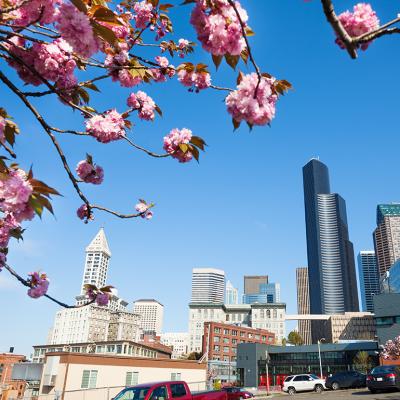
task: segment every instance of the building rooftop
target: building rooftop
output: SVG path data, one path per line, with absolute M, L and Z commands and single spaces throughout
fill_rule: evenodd
M 86 252 L 102 252 L 106 254 L 107 256 L 111 257 L 111 252 L 109 248 L 105 233 L 103 228 L 101 228 L 97 234 L 86 248 Z
M 163 304 L 162 304 L 158 301 L 155 299 L 137 299 L 139 300 L 135 300 L 134 303 L 142 302 L 157 303 L 162 306 L 164 307 Z
M 396 216 L 400 216 L 400 203 L 392 203 L 388 204 L 379 204 L 377 207 L 377 226 L 379 226 L 383 221 L 384 217 Z

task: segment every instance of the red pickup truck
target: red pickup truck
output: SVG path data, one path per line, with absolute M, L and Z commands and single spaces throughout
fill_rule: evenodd
M 208 391 L 192 393 L 191 392 L 186 382 L 182 381 L 167 381 L 163 382 L 142 384 L 126 388 L 116 395 L 113 400 L 171 400 L 175 399 L 184 400 L 227 400 L 227 393 L 224 391 Z

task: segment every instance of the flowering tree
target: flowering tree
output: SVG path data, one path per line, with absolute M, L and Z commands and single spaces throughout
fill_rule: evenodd
M 396 336 L 393 340 L 388 340 L 385 344 L 382 353 L 382 357 L 385 359 L 398 359 L 400 356 L 400 336 Z
M 121 140 L 136 150 L 155 158 L 172 157 L 182 164 L 198 159 L 206 144 L 204 139 L 194 134 L 189 128 L 173 127 L 163 138 L 164 153 L 157 153 L 143 147 L 131 138 L 130 133 L 134 120 L 152 121 L 162 116 L 161 108 L 144 90 L 149 83 L 165 83 L 175 78 L 190 92 L 217 90 L 225 94 L 225 104 L 235 130 L 244 121 L 250 128 L 270 124 L 275 115 L 277 101 L 291 86 L 288 81 L 276 78 L 258 67 L 249 41 L 253 33 L 248 23 L 249 16 L 238 0 L 186 0 L 182 3 L 189 6 L 189 19 L 196 33 L 199 44 L 209 53 L 216 68 L 224 61 L 235 70 L 240 62 L 248 63 L 254 71 L 246 75 L 239 71 L 235 88 L 220 87 L 211 79 L 210 68 L 206 63 L 194 64 L 188 60 L 197 43 L 181 38 L 177 42 L 167 37 L 174 28 L 168 12 L 174 5 L 156 0 L 122 0 L 118 3 L 101 0 L 0 0 L 0 80 L 5 88 L 9 89 L 39 124 L 52 143 L 68 178 L 82 203 L 76 215 L 86 223 L 94 218 L 95 212 L 102 211 L 120 218 L 152 218 L 154 204 L 140 199 L 131 213 L 122 213 L 94 203 L 85 195 L 84 184 L 101 185 L 106 174 L 89 153 L 75 168 L 71 166 L 58 138 L 65 135 L 88 136 L 103 144 Z M 0 159 L 0 268 L 5 268 L 23 284 L 29 288 L 28 295 L 34 298 L 45 296 L 67 307 L 47 294 L 49 281 L 45 273 L 32 272 L 25 280 L 6 263 L 9 239 L 21 239 L 23 231 L 22 224 L 42 214 L 45 209 L 52 213 L 51 196 L 58 196 L 58 191 L 35 177 L 32 170 L 25 171 L 14 161 L 17 157 L 12 147 L 20 132 L 18 126 L 7 113 L 7 105 L 3 103 L 0 112 L 0 144 L 5 154 Z M 355 59 L 358 49 L 365 50 L 374 38 L 399 32 L 398 28 L 392 28 L 398 18 L 382 26 L 370 5 L 362 3 L 337 16 L 331 1 L 321 0 L 324 12 L 336 35 L 336 43 Z M 45 119 L 36 100 L 48 96 L 57 96 L 60 108 L 78 112 L 81 117 L 82 130 L 74 130 Z M 131 88 L 132 92 L 126 97 L 126 110 L 117 110 L 111 102 L 106 110 L 95 110 L 91 101 L 92 94 L 100 96 L 96 83 L 109 78 L 118 87 Z M 87 286 L 87 295 L 90 302 L 106 305 L 112 288 Z M 182 60 L 176 66 L 170 62 L 175 57 Z M 15 78 L 10 69 L 17 73 L 19 80 Z M 152 57 L 143 56 L 153 50 Z

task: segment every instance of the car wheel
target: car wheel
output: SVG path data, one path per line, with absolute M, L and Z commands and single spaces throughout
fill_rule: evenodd
M 377 393 L 377 390 L 375 389 L 369 388 L 369 391 L 373 394 Z
M 314 389 L 315 391 L 315 392 L 319 393 L 323 392 L 324 389 L 322 385 L 318 384 L 319 385 L 316 385 Z
M 340 388 L 340 386 L 338 382 L 333 382 L 332 385 L 332 389 L 335 390 L 339 390 Z
M 288 389 L 288 393 L 289 395 L 293 395 L 296 394 L 296 389 L 293 387 L 289 387 Z

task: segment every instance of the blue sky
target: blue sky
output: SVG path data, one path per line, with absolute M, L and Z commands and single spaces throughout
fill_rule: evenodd
M 282 298 L 291 314 L 296 311 L 295 267 L 307 265 L 301 167 L 312 157 L 317 156 L 330 167 L 332 190 L 341 194 L 347 202 L 350 236 L 356 251 L 373 248 L 372 238 L 376 205 L 381 202 L 399 201 L 398 157 L 400 142 L 398 119 L 399 65 L 398 45 L 394 36 L 380 39 L 354 61 L 335 45 L 332 31 L 325 21 L 319 1 L 270 0 L 242 2 L 250 17 L 249 23 L 257 35 L 250 39 L 253 50 L 261 69 L 293 83 L 294 90 L 279 101 L 276 118 L 270 127 L 256 128 L 251 132 L 244 126 L 234 133 L 220 92 L 189 93 L 175 81 L 163 86 L 155 84 L 144 88 L 162 108 L 165 116 L 152 123 L 138 122 L 131 136 L 140 144 L 161 152 L 162 138 L 173 127 L 190 127 L 195 134 L 203 137 L 209 145 L 200 162 L 181 165 L 170 159 L 154 160 L 120 143 L 102 145 L 89 138 L 66 137 L 60 139 L 73 167 L 88 151 L 105 170 L 105 183 L 99 187 L 86 187 L 86 192 L 93 201 L 127 212 L 131 212 L 138 197 L 157 202 L 153 221 L 122 221 L 98 212 L 94 221 L 86 225 L 76 218 L 75 211 L 80 204 L 48 139 L 18 101 L 1 87 L 1 102 L 20 124 L 22 133 L 16 145 L 20 163 L 27 168 L 32 162 L 36 176 L 59 190 L 64 196 L 54 200 L 55 218 L 47 215 L 27 225 L 24 242 L 12 245 L 8 262 L 23 274 L 38 268 L 47 272 L 51 279 L 50 294 L 70 303 L 80 289 L 84 260 L 84 248 L 103 224 L 113 253 L 109 271 L 109 282 L 118 288 L 121 296 L 131 303 L 136 298 L 155 297 L 165 305 L 165 331 L 186 331 L 192 267 L 207 266 L 224 269 L 232 282 L 241 288 L 244 274 L 269 274 L 271 281 L 281 282 Z M 25 295 L 26 290 L 14 282 L 4 270 L 0 275 L 0 297 L 3 323 L 0 332 L 0 352 L 14 345 L 17 352 L 30 354 L 32 344 L 44 344 L 57 307 L 45 299 L 33 300 Z M 66 110 L 54 98 L 45 98 L 36 103 L 54 125 L 82 129 L 82 117 Z M 131 90 L 103 82 L 99 85 L 105 96 L 93 96 L 93 104 L 101 110 L 116 106 L 121 111 Z M 189 7 L 180 7 L 170 13 L 178 22 L 176 37 L 196 38 L 188 22 Z M 372 2 L 383 22 L 397 15 L 396 5 L 390 0 Z M 215 84 L 234 85 L 236 74 L 224 66 L 212 77 Z M 210 62 L 210 56 L 197 47 L 196 60 Z M 336 1 L 336 9 L 343 10 L 353 6 L 351 1 Z

